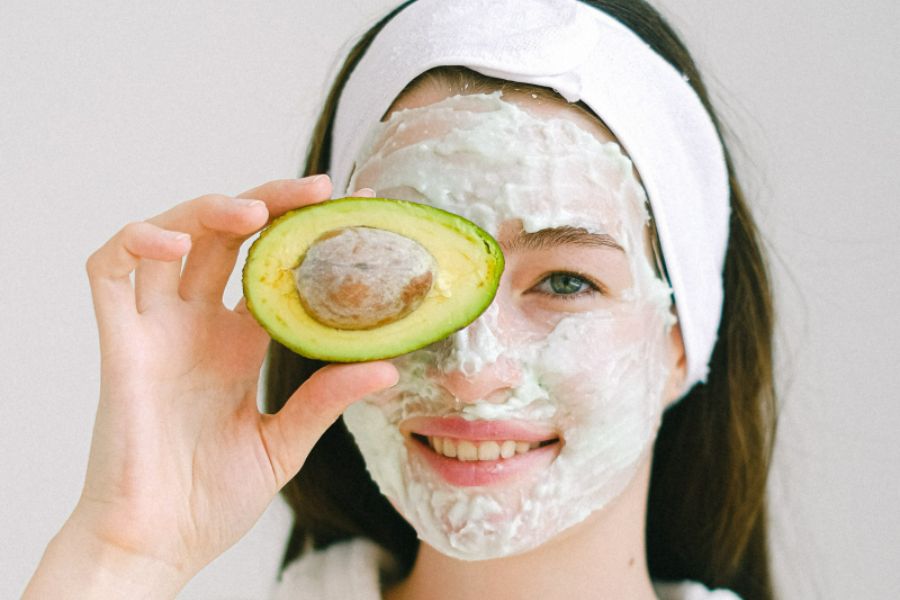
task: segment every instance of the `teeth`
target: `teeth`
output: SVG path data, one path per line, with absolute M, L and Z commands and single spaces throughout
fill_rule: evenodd
M 540 446 L 540 442 L 531 442 L 508 440 L 500 442 L 496 441 L 478 441 L 462 440 L 433 436 L 428 436 L 428 443 L 435 452 L 449 458 L 456 458 L 461 461 L 488 461 L 511 458 L 516 455 L 525 453 Z
M 497 460 L 500 455 L 500 448 L 496 441 L 489 441 L 483 442 L 478 446 L 478 459 L 483 461 L 486 460 Z
M 470 461 L 477 460 L 478 456 L 478 451 L 476 445 L 469 441 L 463 440 L 458 442 L 457 447 L 457 458 L 461 461 Z
M 443 440 L 442 449 L 442 454 L 447 457 L 452 458 L 457 458 L 457 444 L 452 440 L 448 438 L 438 438 Z
M 510 458 L 516 454 L 516 442 L 508 440 L 503 442 L 500 448 L 500 456 L 503 458 Z

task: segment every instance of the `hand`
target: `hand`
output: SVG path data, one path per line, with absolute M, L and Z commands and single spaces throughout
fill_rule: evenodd
M 233 198 L 210 194 L 182 204 L 147 221 L 126 226 L 89 258 L 87 266 L 99 329 L 101 353 L 101 391 L 85 484 L 78 505 L 64 528 L 92 538 L 93 543 L 168 567 L 183 583 L 250 529 L 282 486 L 296 474 L 316 440 L 353 400 L 396 383 L 397 371 L 387 362 L 326 366 L 301 386 L 277 415 L 261 414 L 257 408 L 258 376 L 269 338 L 240 302 L 233 311 L 222 305 L 222 295 L 242 242 L 276 216 L 292 208 L 328 199 L 332 188 L 327 176 L 316 179 L 273 181 Z

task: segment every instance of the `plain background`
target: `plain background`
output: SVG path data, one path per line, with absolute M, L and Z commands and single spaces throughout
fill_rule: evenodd
M 295 175 L 304 152 L 309 121 L 340 48 L 393 2 L 385 0 L 238 2 L 59 2 L 6 0 L 0 10 L 0 277 L 0 386 L 0 482 L 0 598 L 20 595 L 47 542 L 74 506 L 83 480 L 98 389 L 98 354 L 90 298 L 83 266 L 88 255 L 126 222 L 151 216 L 177 202 L 212 192 L 235 194 L 266 181 Z M 774 555 L 783 598 L 900 598 L 900 443 L 900 397 L 896 391 L 900 332 L 897 252 L 900 118 L 897 84 L 900 11 L 896 0 L 839 1 L 835 0 L 658 0 L 697 57 L 740 150 L 735 153 L 771 254 L 780 311 L 778 350 L 783 409 L 772 489 Z M 279 499 L 244 540 L 212 564 L 183 590 L 181 598 L 265 598 L 271 589 L 291 518 Z M 238 286 L 231 285 L 228 302 L 238 298 Z

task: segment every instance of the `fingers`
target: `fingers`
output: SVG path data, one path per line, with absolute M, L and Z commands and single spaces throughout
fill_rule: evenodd
M 355 197 L 368 197 L 373 198 L 377 195 L 374 190 L 370 188 L 362 188 L 358 190 L 352 195 Z
M 249 307 L 248 309 L 247 305 L 246 300 L 247 299 L 242 296 L 232 309 L 235 313 L 243 315 L 250 315 Z
M 324 200 L 330 197 L 332 190 L 332 184 L 330 178 L 326 175 L 316 175 L 300 179 L 289 179 L 272 181 L 242 193 L 237 198 L 256 199 L 265 202 L 271 218 L 275 218 L 290 210 Z
M 266 438 L 266 445 L 279 488 L 286 484 L 299 470 L 316 441 L 350 404 L 368 394 L 393 386 L 399 377 L 395 367 L 389 362 L 382 361 L 369 363 L 330 365 L 319 370 L 298 389 L 276 415 L 267 415 L 263 422 L 263 434 Z
M 86 267 L 91 287 L 95 309 L 101 329 L 106 322 L 130 318 L 138 312 L 130 276 L 140 263 L 148 261 L 169 263 L 178 268 L 181 259 L 191 248 L 191 236 L 183 232 L 167 230 L 150 223 L 141 222 L 128 224 L 88 258 Z
M 134 294 L 138 312 L 144 312 L 157 301 L 174 297 L 180 284 L 182 261 L 160 261 L 143 259 L 136 265 L 134 280 L 135 287 Z
M 164 228 L 190 232 L 194 241 L 193 248 L 179 279 L 178 292 L 183 299 L 218 303 L 234 267 L 241 244 L 273 218 L 293 208 L 321 201 L 330 197 L 331 189 L 330 179 L 325 174 L 301 179 L 275 180 L 243 193 L 236 198 L 220 195 L 208 195 L 183 203 L 149 221 Z M 160 289 L 170 291 L 173 275 L 171 271 L 164 275 L 152 272 L 155 267 L 150 264 L 145 277 Z M 142 281 L 141 290 L 151 285 L 144 286 L 145 270 L 142 266 L 136 276 Z
M 220 301 L 228 280 L 234 268 L 240 246 L 244 240 L 265 225 L 268 218 L 268 212 L 263 201 L 221 196 L 206 196 L 196 201 L 195 214 L 198 224 L 192 250 L 185 265 L 177 291 L 184 300 Z
M 142 312 L 158 300 L 178 298 L 219 303 L 234 266 L 242 242 L 265 225 L 271 219 L 291 209 L 321 201 L 330 197 L 332 186 L 327 175 L 319 175 L 300 179 L 275 180 L 247 191 L 235 198 L 222 195 L 206 195 L 181 204 L 141 224 L 129 225 L 113 238 L 88 261 L 93 286 L 98 288 L 98 302 L 108 314 L 112 304 L 121 304 L 125 311 Z M 188 234 L 179 240 L 172 234 L 166 237 L 165 230 Z M 190 253 L 182 272 L 180 260 L 189 249 Z M 132 288 L 129 276 L 133 271 L 135 284 Z

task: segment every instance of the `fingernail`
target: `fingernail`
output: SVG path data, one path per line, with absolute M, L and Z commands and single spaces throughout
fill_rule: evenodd
M 187 233 L 183 232 L 168 230 L 163 230 L 162 233 L 163 236 L 176 241 L 189 240 L 191 236 Z
M 390 365 L 393 369 L 392 378 L 393 382 L 388 385 L 388 389 L 394 387 L 398 385 L 400 380 L 400 375 L 399 370 L 397 370 L 392 363 L 385 361 L 385 364 Z
M 319 174 L 317 175 L 313 175 L 302 178 L 298 180 L 299 182 L 307 185 L 311 185 L 320 182 L 320 181 L 328 178 L 328 176 L 323 174 Z
M 233 202 L 237 205 L 243 207 L 247 207 L 264 206 L 265 204 L 263 201 L 256 199 L 232 198 Z
M 362 188 L 355 193 L 356 196 L 363 197 L 370 197 L 374 198 L 376 194 L 374 189 L 365 187 L 367 188 Z

